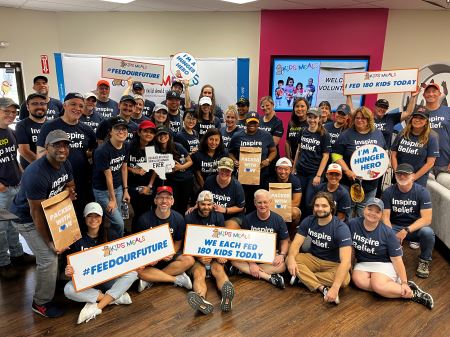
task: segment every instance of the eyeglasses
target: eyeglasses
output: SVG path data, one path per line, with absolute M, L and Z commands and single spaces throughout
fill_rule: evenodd
M 65 142 L 57 142 L 59 143 L 49 144 L 48 145 L 53 147 L 54 148 L 59 150 L 62 149 L 68 149 L 69 147 L 69 143 Z
M 118 127 L 116 128 L 117 127 L 113 128 L 114 131 L 118 133 L 124 132 L 128 132 L 128 129 L 125 127 Z
M 5 115 L 9 115 L 13 116 L 17 115 L 17 110 L 8 110 L 0 109 L 2 112 L 3 110 Z
M 48 104 L 45 102 L 30 102 L 29 104 L 32 106 L 45 106 Z

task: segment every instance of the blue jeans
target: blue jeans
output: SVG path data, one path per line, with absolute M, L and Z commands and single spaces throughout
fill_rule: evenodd
M 35 292 L 33 298 L 34 302 L 40 306 L 53 300 L 58 272 L 58 257 L 54 251 L 45 243 L 41 236 L 37 231 L 34 223 L 24 223 L 24 224 L 13 222 L 14 226 L 16 226 L 21 235 L 23 236 L 36 258 L 36 279 Z
M 405 239 L 409 241 L 419 242 L 421 251 L 419 258 L 428 261 L 432 261 L 432 252 L 434 247 L 435 241 L 435 234 L 433 230 L 430 226 L 425 226 L 416 231 L 413 232 L 407 235 Z M 393 224 L 393 229 L 396 233 L 400 231 L 405 227 Z
M 23 248 L 20 242 L 19 237 L 19 233 L 16 227 L 14 227 L 12 223 L 9 219 L 8 221 L 0 221 L 0 267 L 2 267 L 10 264 L 10 256 L 17 257 L 23 255 Z M 18 193 L 19 187 L 13 186 L 8 186 L 5 192 L 0 192 L 0 208 L 9 209 L 16 194 Z
M 351 210 L 356 212 L 356 215 L 354 216 L 352 215 L 351 217 L 362 217 L 363 215 L 363 211 L 368 201 L 376 196 L 377 189 L 374 189 L 374 190 L 367 192 L 365 190 L 365 197 L 363 201 L 359 203 L 351 202 Z
M 104 214 L 110 222 L 110 227 L 108 233 L 108 239 L 109 241 L 117 239 L 123 237 L 124 233 L 124 223 L 122 215 L 121 210 L 123 195 L 123 189 L 121 185 L 114 190 L 117 206 L 112 212 L 107 212 L 107 206 L 110 200 L 108 190 L 101 190 L 93 189 L 94 196 L 96 202 L 100 204 L 103 210 Z
M 132 271 L 117 278 L 106 282 L 97 286 L 77 292 L 76 291 L 71 280 L 66 285 L 64 289 L 64 293 L 66 297 L 74 301 L 80 302 L 93 303 L 97 303 L 98 293 L 99 295 L 99 289 L 103 291 L 110 296 L 115 300 L 124 294 L 138 278 L 137 273 L 138 272 Z

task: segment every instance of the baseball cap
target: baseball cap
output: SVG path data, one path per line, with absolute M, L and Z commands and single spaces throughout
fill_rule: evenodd
M 54 130 L 48 133 L 45 140 L 45 145 L 49 144 L 53 144 L 60 141 L 65 141 L 71 143 L 73 142 L 70 140 L 69 136 L 65 131 L 58 129 L 59 130 Z
M 335 163 L 331 163 L 328 167 L 326 172 L 329 173 L 338 173 L 342 175 L 342 169 L 340 165 Z
M 241 97 L 236 103 L 237 106 L 245 106 L 249 107 L 250 105 L 250 103 L 248 99 L 244 97 Z
M 311 108 L 307 111 L 307 115 L 310 114 L 314 115 L 316 117 L 321 117 L 321 111 L 319 109 L 315 108 Z
M 409 174 L 414 173 L 414 169 L 412 165 L 406 163 L 402 163 L 401 165 L 400 163 L 395 171 L 395 173 L 405 173 Z
M 375 104 L 375 106 L 386 109 L 390 108 L 389 107 L 389 102 L 385 99 L 378 99 Z
M 153 112 L 155 112 L 161 110 L 166 110 L 164 111 L 168 112 L 168 109 L 166 105 L 162 104 L 156 104 L 154 108 L 153 107 Z
M 340 104 L 336 110 L 336 113 L 341 112 L 346 116 L 350 114 L 351 110 L 349 106 L 350 105 L 344 104 Z
M 84 99 L 93 98 L 95 98 L 96 101 L 97 99 L 96 95 L 92 92 L 88 92 L 84 95 Z
M 113 116 L 110 120 L 110 127 L 112 128 L 119 125 L 123 125 L 127 126 L 128 124 L 126 120 L 118 116 L 114 117 Z
M 18 109 L 21 107 L 10 98 L 3 97 L 1 98 L 0 99 L 0 109 L 4 109 L 10 106 L 12 106 Z
M 184 86 L 182 82 L 178 80 L 174 79 L 172 82 L 171 88 L 173 88 L 175 86 L 181 86 L 179 87 L 184 88 Z
M 102 80 L 104 79 L 100 80 L 97 82 L 97 87 L 100 87 L 98 86 L 104 85 L 110 87 L 110 83 L 106 80 Z
M 144 84 L 143 86 L 142 82 L 136 81 L 138 82 L 134 82 L 132 86 L 132 89 L 135 90 L 140 90 L 144 89 Z
M 95 202 L 91 202 L 87 204 L 84 209 L 83 214 L 84 217 L 88 216 L 88 215 L 93 213 L 98 215 L 103 216 L 103 210 L 99 204 Z
M 145 102 L 145 98 L 141 95 L 136 94 L 134 95 L 133 96 L 133 97 L 135 101 L 139 99 L 143 101 L 144 102 Z
M 173 191 L 172 187 L 168 186 L 162 186 L 158 187 L 156 191 L 156 195 L 160 194 L 161 193 L 166 192 L 172 195 L 173 195 Z
M 158 126 L 156 129 L 156 134 L 158 135 L 162 133 L 165 133 L 170 134 L 170 130 L 166 127 L 161 125 L 162 126 Z
M 152 129 L 156 130 L 156 126 L 152 121 L 148 120 L 143 120 L 139 125 L 139 129 Z
M 166 100 L 169 99 L 181 99 L 180 95 L 177 91 L 171 90 L 166 93 Z
M 202 97 L 199 101 L 199 105 L 205 105 L 203 104 L 212 105 L 212 101 L 210 97 L 207 97 L 206 96 Z
M 371 198 L 366 205 L 366 207 L 374 205 L 378 207 L 379 207 L 382 212 L 384 211 L 384 204 L 382 200 L 378 198 Z
M 33 93 L 29 95 L 28 94 L 26 101 L 27 102 L 28 102 L 33 99 L 35 98 L 39 98 L 46 99 L 48 98 L 44 95 L 37 93 Z
M 47 77 L 42 75 L 39 75 L 35 77 L 34 76 L 33 83 L 34 84 L 39 80 L 43 80 L 47 83 L 48 83 L 48 79 Z
M 277 167 L 280 166 L 285 166 L 292 167 L 292 164 L 290 160 L 286 157 L 283 157 L 278 159 L 275 166 Z
M 218 169 L 226 169 L 232 171 L 234 170 L 234 163 L 232 159 L 228 157 L 224 157 L 220 159 L 218 163 Z
M 246 123 L 249 123 L 253 121 L 259 123 L 259 117 L 257 113 L 255 112 L 249 112 L 248 114 L 247 112 L 246 119 Z
M 128 101 L 132 103 L 132 104 L 136 104 L 136 103 L 133 96 L 129 95 L 125 95 L 121 97 L 120 102 L 120 103 Z
M 213 196 L 213 195 L 210 191 L 206 190 L 204 190 L 198 195 L 197 202 L 211 201 L 212 202 L 214 201 Z
M 413 111 L 412 116 L 417 115 L 423 116 L 424 118 L 429 119 L 429 111 L 426 107 L 422 106 L 416 106 Z
M 80 99 L 84 101 L 84 96 L 81 94 L 76 92 L 72 92 L 70 93 L 69 93 L 65 96 L 64 101 L 65 102 L 72 99 Z
M 430 84 L 426 85 L 425 90 L 424 90 L 425 92 L 428 88 L 432 87 L 436 88 L 440 93 L 441 91 L 441 89 L 439 84 L 435 83 L 428 83 Z

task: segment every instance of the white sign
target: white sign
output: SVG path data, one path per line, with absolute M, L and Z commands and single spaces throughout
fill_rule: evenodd
M 152 84 L 162 84 L 164 75 L 164 65 L 148 63 L 139 62 L 121 59 L 102 57 L 102 77 L 105 78 L 126 80 L 130 77 L 132 80 Z
M 76 291 L 80 291 L 112 279 L 155 261 L 159 260 L 175 253 L 173 243 L 168 223 L 145 231 L 100 245 L 87 250 L 75 253 L 68 256 L 68 263 L 74 268 L 74 274 L 72 280 Z
M 351 157 L 350 162 L 351 169 L 357 176 L 364 180 L 374 180 L 380 178 L 386 171 L 389 165 L 389 157 L 387 152 L 381 147 L 377 145 L 373 144 L 368 144 L 358 148 L 358 149 L 354 151 Z
M 171 72 L 175 78 L 180 79 L 187 79 L 189 80 L 193 78 L 197 72 L 197 62 L 195 58 L 191 55 L 187 53 L 178 53 L 173 56 L 170 62 L 170 68 Z
M 172 154 L 159 154 L 155 152 L 154 146 L 150 146 L 145 148 L 146 156 L 146 162 L 136 164 L 147 172 L 154 170 L 161 180 L 166 180 L 166 173 L 170 173 L 175 165 Z
M 188 224 L 186 231 L 184 250 L 185 255 L 212 257 L 217 258 L 225 258 L 231 260 L 239 260 L 266 263 L 272 263 L 275 257 L 276 245 L 276 233 L 270 233 L 247 230 L 237 230 L 211 226 L 205 226 Z
M 346 73 L 344 75 L 343 94 L 346 95 L 373 94 L 384 93 L 407 92 L 414 92 L 417 90 L 418 80 L 418 68 L 412 69 L 405 69 L 381 71 L 360 72 Z

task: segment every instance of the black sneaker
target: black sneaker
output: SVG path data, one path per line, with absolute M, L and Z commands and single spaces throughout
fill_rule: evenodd
M 2 265 L 0 268 L 0 276 L 2 279 L 9 280 L 16 279 L 19 275 L 18 271 L 14 268 L 12 264 L 11 263 L 3 267 Z
M 410 299 L 415 302 L 416 302 L 425 306 L 429 309 L 432 309 L 434 306 L 434 301 L 431 295 L 419 289 L 417 290 L 413 290 L 413 297 Z
M 416 276 L 420 277 L 421 278 L 427 278 L 429 277 L 430 269 L 430 261 L 424 260 L 419 258 L 419 263 L 416 272 Z
M 56 318 L 62 316 L 64 313 L 64 311 L 53 303 L 51 302 L 46 303 L 42 305 L 37 305 L 33 300 L 32 309 L 35 313 L 36 313 L 48 318 Z
M 11 262 L 14 266 L 18 266 L 33 265 L 36 263 L 36 260 L 34 255 L 26 254 L 28 253 L 23 253 L 21 256 L 15 257 L 10 256 Z
M 221 291 L 222 295 L 221 305 L 221 309 L 223 312 L 227 312 L 231 311 L 232 307 L 232 301 L 234 297 L 235 292 L 234 287 L 230 281 L 226 281 L 222 287 Z
M 187 299 L 190 306 L 194 309 L 206 315 L 211 313 L 214 309 L 213 305 L 198 294 L 196 292 L 192 291 L 187 294 Z
M 228 268 L 228 275 L 230 276 L 234 276 L 242 274 L 242 273 L 239 269 L 232 265 Z
M 285 289 L 285 285 L 284 278 L 279 274 L 272 274 L 269 280 L 271 284 L 281 289 Z
M 300 281 L 298 277 L 294 275 L 294 276 L 291 277 L 290 284 L 291 286 L 295 286 L 300 285 L 301 282 Z

